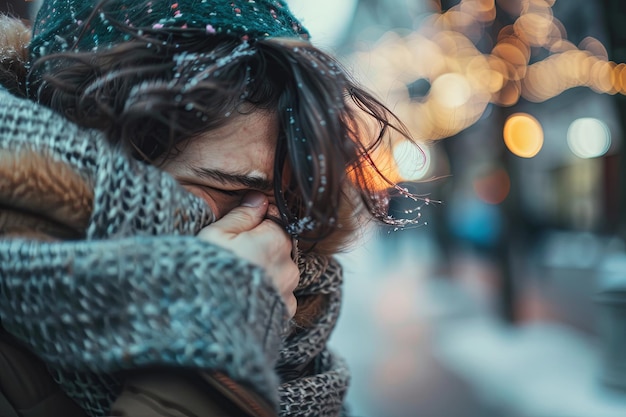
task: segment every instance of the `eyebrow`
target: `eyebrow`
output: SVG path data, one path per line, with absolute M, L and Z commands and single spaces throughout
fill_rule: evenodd
M 199 167 L 192 167 L 192 172 L 202 178 L 218 181 L 223 184 L 233 184 L 240 185 L 244 187 L 264 191 L 272 191 L 274 187 L 273 183 L 267 179 L 256 176 L 226 172 L 221 170 Z

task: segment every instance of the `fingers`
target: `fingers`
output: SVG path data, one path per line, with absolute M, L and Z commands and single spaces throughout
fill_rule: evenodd
M 263 193 L 252 191 L 246 194 L 242 200 L 241 205 L 230 211 L 223 217 L 214 223 L 212 227 L 216 228 L 225 233 L 236 235 L 250 230 L 256 227 L 263 221 L 268 209 L 268 199 Z
M 274 205 L 270 211 L 268 199 L 264 194 L 257 192 L 250 192 L 245 195 L 241 205 L 232 210 L 219 220 L 203 229 L 197 236 L 203 239 L 215 243 L 232 251 L 238 256 L 264 269 L 279 294 L 284 301 L 289 318 L 294 317 L 297 307 L 297 301 L 293 293 L 299 282 L 299 269 L 292 257 L 292 240 L 282 227 L 273 220 L 269 219 L 268 215 L 279 211 Z

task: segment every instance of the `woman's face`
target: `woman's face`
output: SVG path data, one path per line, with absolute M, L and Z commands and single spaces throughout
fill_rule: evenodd
M 220 128 L 207 132 L 183 145 L 180 153 L 165 161 L 162 168 L 173 176 L 182 185 L 191 192 L 204 199 L 209 205 L 218 219 L 240 204 L 242 198 L 247 191 L 256 190 L 264 193 L 270 198 L 270 204 L 274 204 L 273 191 L 273 177 L 275 153 L 279 131 L 279 124 L 276 114 L 263 111 L 256 111 L 246 114 L 233 113 L 229 122 Z

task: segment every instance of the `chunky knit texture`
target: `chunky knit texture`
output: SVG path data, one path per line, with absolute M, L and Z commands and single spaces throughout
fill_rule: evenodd
M 179 186 L 172 177 L 153 167 L 134 161 L 118 150 L 111 148 L 99 133 L 78 128 L 48 109 L 0 90 L 0 149 L 15 151 L 32 149 L 73 167 L 94 189 L 94 207 L 83 240 L 42 242 L 15 238 L 0 240 L 0 319 L 3 326 L 46 362 L 62 388 L 92 416 L 106 415 L 123 382 L 114 376 L 117 372 L 149 365 L 218 370 L 251 387 L 277 406 L 283 416 L 339 416 L 349 377 L 345 364 L 326 349 L 326 342 L 338 318 L 341 295 L 341 268 L 334 259 L 312 255 L 300 256 L 301 281 L 295 295 L 327 294 L 327 310 L 317 318 L 315 325 L 286 335 L 284 304 L 261 269 L 242 260 L 227 250 L 192 237 L 203 227 L 215 219 L 204 202 Z

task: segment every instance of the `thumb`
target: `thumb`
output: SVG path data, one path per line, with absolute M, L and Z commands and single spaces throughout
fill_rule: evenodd
M 263 220 L 268 209 L 268 199 L 264 194 L 256 191 L 251 191 L 244 196 L 240 205 L 229 212 L 223 217 L 214 223 L 211 227 L 216 227 L 226 233 L 238 234 L 252 229 L 260 224 Z

